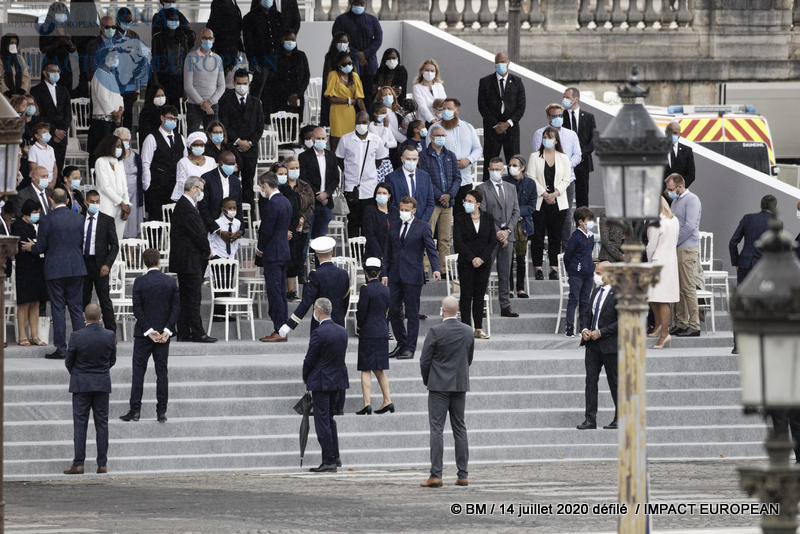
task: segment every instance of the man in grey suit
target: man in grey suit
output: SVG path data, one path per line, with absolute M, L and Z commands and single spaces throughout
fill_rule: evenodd
M 491 214 L 495 222 L 496 236 L 499 246 L 495 248 L 496 266 L 498 278 L 498 289 L 502 317 L 518 317 L 518 313 L 512 311 L 510 301 L 510 278 L 511 264 L 514 247 L 514 233 L 520 213 L 515 185 L 503 181 L 504 162 L 498 157 L 493 157 L 489 163 L 489 181 L 484 182 L 476 187 L 483 195 L 484 200 L 480 205 L 480 210 Z
M 443 319 L 442 323 L 431 328 L 425 338 L 420 364 L 423 381 L 429 391 L 428 403 L 430 434 L 431 464 L 430 476 L 427 481 L 421 483 L 421 487 L 442 487 L 443 428 L 448 412 L 455 443 L 455 454 L 458 471 L 456 485 L 461 486 L 468 486 L 468 443 L 465 422 L 465 403 L 466 393 L 469 389 L 469 367 L 473 361 L 474 339 L 472 328 L 458 320 L 459 302 L 450 295 L 442 301 L 441 312 Z

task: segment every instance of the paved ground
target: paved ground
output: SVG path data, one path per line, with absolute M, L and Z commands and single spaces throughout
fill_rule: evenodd
M 470 471 L 471 487 L 454 487 L 455 469 L 446 465 L 444 489 L 423 489 L 417 485 L 428 476 L 424 470 L 345 470 L 335 474 L 242 474 L 145 478 L 86 475 L 72 479 L 49 482 L 10 482 L 5 484 L 7 533 L 110 532 L 189 532 L 218 533 L 263 532 L 299 533 L 312 532 L 350 533 L 371 532 L 500 532 L 595 533 L 616 531 L 615 516 L 591 515 L 592 506 L 616 503 L 616 463 L 606 462 L 590 463 L 532 464 L 517 466 L 474 466 Z M 698 463 L 652 463 L 650 469 L 651 503 L 752 503 L 738 488 L 737 462 L 728 461 Z M 654 530 L 707 528 L 716 533 L 755 532 L 758 516 L 708 515 L 659 516 L 653 519 Z M 561 504 L 588 504 L 590 515 L 557 516 L 546 512 L 517 518 L 520 506 Z M 465 513 L 467 503 L 494 505 L 494 515 L 472 516 Z M 500 505 L 514 505 L 514 515 L 500 515 Z

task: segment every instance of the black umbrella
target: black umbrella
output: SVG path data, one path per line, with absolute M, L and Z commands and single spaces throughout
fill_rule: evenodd
M 293 407 L 294 411 L 302 416 L 299 432 L 300 460 L 300 467 L 302 467 L 304 455 L 307 444 L 310 425 L 309 422 L 309 417 L 312 411 L 312 397 L 310 392 L 306 392 L 304 395 Z

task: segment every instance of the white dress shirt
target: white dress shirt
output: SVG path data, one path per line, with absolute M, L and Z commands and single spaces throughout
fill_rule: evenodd
M 579 122 L 580 118 L 579 117 L 580 110 L 579 106 L 574 109 L 566 110 L 565 109 L 564 113 L 568 113 L 570 117 L 571 123 L 572 128 L 571 129 L 577 133 L 578 132 Z
M 230 179 L 220 168 L 218 172 L 219 172 L 221 182 L 222 190 L 222 198 L 224 199 L 230 196 Z
M 45 79 L 45 84 L 49 92 L 55 106 L 57 107 L 58 103 L 57 101 L 56 84 L 49 83 L 48 74 L 42 74 Z
M 509 79 L 507 71 L 506 74 L 501 76 L 501 75 L 496 73 L 496 77 L 498 86 L 498 90 L 501 98 L 501 110 L 500 108 L 501 115 L 505 110 L 504 102 L 503 98 L 506 90 Z M 505 122 L 509 122 L 509 126 L 513 126 L 513 121 L 509 119 Z M 501 80 L 504 85 L 501 87 Z
M 411 176 L 412 173 L 410 173 L 403 167 L 401 167 L 402 171 L 404 174 L 409 195 L 413 195 L 412 191 L 415 191 L 417 186 L 418 181 L 418 177 L 415 170 L 414 183 L 414 189 L 412 189 Z
M 351 193 L 355 187 L 359 187 L 359 199 L 371 199 L 374 195 L 374 190 L 378 183 L 375 163 L 378 149 L 383 143 L 382 139 L 369 131 L 364 139 L 359 138 L 355 132 L 349 132 L 340 138 L 336 151 L 336 157 L 344 159 L 344 177 L 343 190 Z
M 239 240 L 233 241 L 230 245 L 230 255 L 227 251 L 227 244 L 223 241 L 218 232 L 208 234 L 209 245 L 212 255 L 222 258 L 231 259 L 235 258 L 238 248 Z M 238 218 L 228 219 L 226 215 L 222 214 L 215 222 L 219 227 L 220 231 L 238 232 L 241 226 L 241 222 Z
M 326 192 L 326 162 L 325 151 L 318 151 L 314 149 L 318 164 L 320 172 L 320 185 L 319 192 Z
M 151 178 L 150 167 L 157 147 L 157 143 L 154 134 L 149 134 L 145 139 L 142 145 L 142 149 L 140 154 L 142 159 L 142 186 L 145 191 L 150 188 Z M 159 127 L 158 131 L 169 145 L 169 136 L 172 135 L 173 143 L 177 141 L 177 136 L 174 131 L 171 133 Z M 183 156 L 187 157 L 187 150 L 185 146 L 183 152 Z
M 99 214 L 93 215 L 87 213 L 85 219 L 83 233 L 84 231 L 84 243 L 82 246 L 82 250 L 85 250 L 85 242 L 87 237 L 90 237 L 90 242 L 89 255 L 91 256 L 95 255 L 96 251 L 96 236 L 97 232 L 98 218 Z M 90 218 L 94 218 L 93 219 L 92 231 L 91 236 L 87 236 Z
M 592 321 L 589 326 L 590 327 L 583 330 L 590 330 L 594 323 L 596 319 L 593 314 L 599 298 L 598 316 L 608 295 L 611 292 L 612 286 L 607 284 L 601 287 L 602 293 L 599 291 L 591 303 L 590 314 Z M 598 325 L 598 331 L 599 329 L 599 323 Z

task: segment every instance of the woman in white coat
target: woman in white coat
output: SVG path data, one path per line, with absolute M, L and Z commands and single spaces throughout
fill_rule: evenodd
M 658 341 L 653 348 L 660 349 L 666 344 L 672 342 L 669 334 L 670 316 L 670 304 L 679 302 L 679 291 L 677 245 L 680 223 L 671 211 L 667 202 L 662 196 L 661 200 L 660 227 L 651 226 L 647 230 L 648 243 L 646 249 L 648 262 L 662 265 L 659 282 L 649 289 L 648 297 L 655 319 L 655 328 L 650 337 L 657 337 Z
M 532 242 L 532 262 L 535 268 L 536 280 L 544 280 L 542 268 L 544 241 L 545 233 L 548 237 L 548 254 L 550 270 L 549 279 L 554 280 L 558 279 L 557 261 L 561 249 L 561 233 L 568 210 L 568 199 L 565 191 L 570 184 L 571 174 L 571 163 L 569 157 L 562 151 L 557 128 L 547 127 L 543 133 L 542 145 L 538 152 L 531 153 L 527 172 L 527 176 L 536 182 L 537 196 L 536 210 L 533 215 L 534 223 L 534 234 Z
M 96 160 L 94 165 L 96 189 L 100 194 L 100 211 L 114 219 L 118 240 L 122 241 L 126 221 L 131 211 L 127 181 L 124 164 L 121 158 L 124 152 L 123 143 L 119 137 L 113 135 L 102 138 L 95 151 Z
M 414 101 L 417 108 L 417 117 L 429 124 L 435 121 L 436 117 L 432 106 L 435 99 L 443 99 L 447 97 L 444 86 L 440 77 L 440 71 L 437 63 L 434 59 L 430 58 L 423 61 L 419 69 L 412 92 Z
M 176 183 L 171 196 L 172 202 L 177 202 L 184 193 L 184 184 L 189 177 L 195 176 L 200 177 L 207 172 L 217 168 L 217 162 L 211 157 L 204 155 L 205 149 L 208 139 L 205 133 L 201 131 L 195 131 L 188 135 L 185 143 L 188 150 L 188 155 L 179 160 L 176 169 Z

